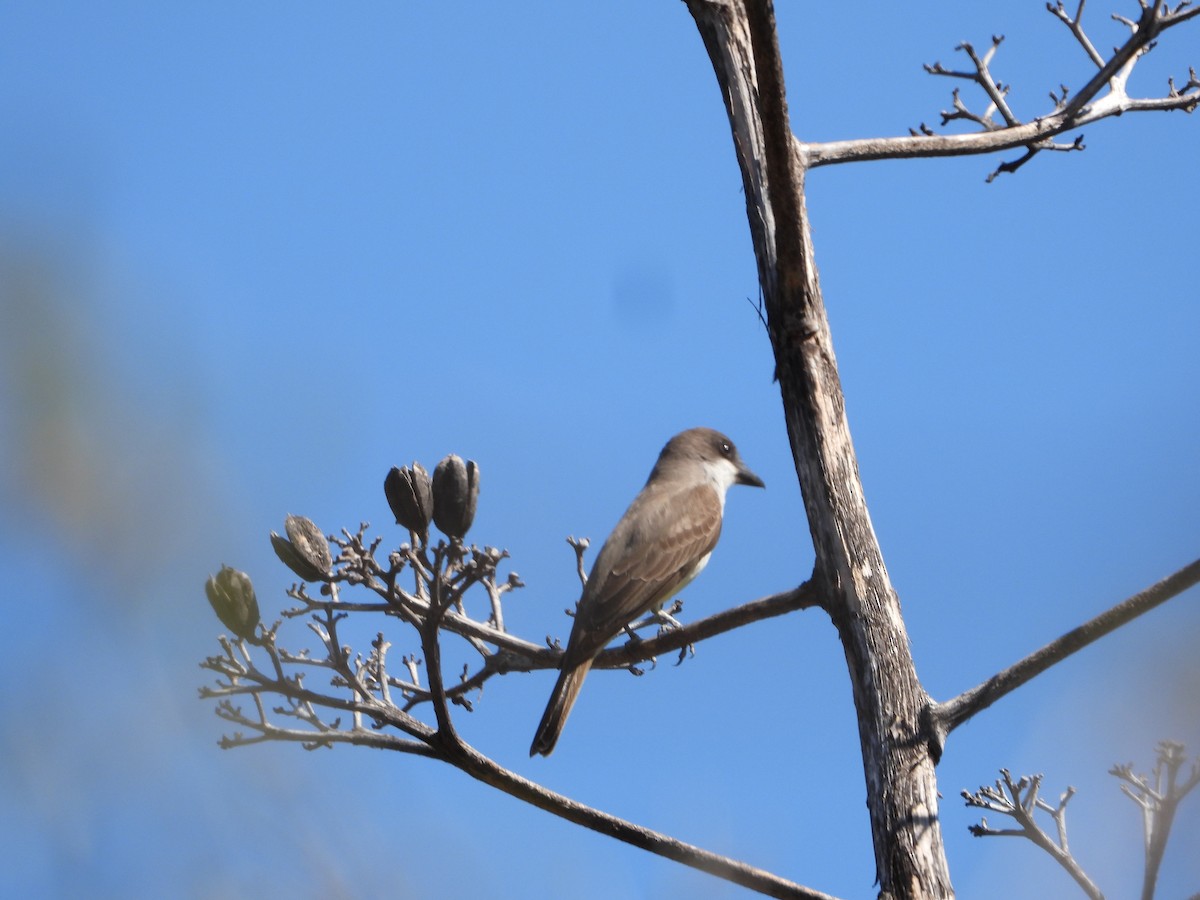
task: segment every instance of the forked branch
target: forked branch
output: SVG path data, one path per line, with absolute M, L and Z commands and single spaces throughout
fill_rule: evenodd
M 1121 781 L 1121 790 L 1139 806 L 1142 812 L 1145 860 L 1142 900 L 1150 900 L 1154 896 L 1158 875 L 1178 805 L 1200 782 L 1200 759 L 1194 760 L 1189 775 L 1180 781 L 1181 769 L 1187 760 L 1184 745 L 1171 741 L 1162 741 L 1157 748 L 1157 760 L 1151 776 L 1138 775 L 1133 770 L 1132 763 L 1115 766 L 1109 772 Z
M 1103 894 L 1071 854 L 1067 837 L 1066 806 L 1076 790 L 1070 787 L 1061 795 L 1056 805 L 1052 805 L 1039 795 L 1043 775 L 1024 776 L 1014 781 L 1008 769 L 1001 769 L 1001 777 L 991 786 L 983 786 L 973 794 L 965 790 L 961 792 L 967 806 L 995 812 L 1012 819 L 1019 826 L 1014 829 L 993 829 L 984 817 L 979 824 L 968 827 L 975 837 L 994 836 L 1018 836 L 1027 838 L 1046 852 L 1066 870 L 1092 900 L 1103 900 Z M 1049 815 L 1055 825 L 1055 836 L 1048 834 L 1037 821 L 1039 811 Z
M 978 837 L 1005 836 L 1024 837 L 1045 851 L 1066 870 L 1092 900 L 1103 900 L 1103 894 L 1074 858 L 1069 847 L 1066 820 L 1066 805 L 1076 792 L 1069 786 L 1054 806 L 1039 796 L 1043 775 L 1024 776 L 1014 781 L 1008 769 L 1001 769 L 1001 777 L 991 786 L 983 786 L 976 793 L 960 792 L 967 805 L 997 813 L 1013 820 L 1017 828 L 992 828 L 984 817 L 977 825 L 969 826 L 969 832 Z M 1183 745 L 1164 740 L 1157 746 L 1157 760 L 1152 776 L 1136 775 L 1131 764 L 1115 766 L 1109 772 L 1122 781 L 1121 790 L 1138 804 L 1142 811 L 1145 846 L 1145 861 L 1142 900 L 1153 900 L 1159 870 L 1178 804 L 1200 783 L 1200 760 L 1193 761 L 1190 774 L 1180 781 L 1181 770 L 1187 759 Z M 1037 821 L 1038 812 L 1048 815 L 1054 824 L 1054 835 L 1049 834 Z
M 953 111 L 942 111 L 942 125 L 966 120 L 980 130 L 962 134 L 939 134 L 923 123 L 906 136 L 825 142 L 796 142 L 796 151 L 805 167 L 878 159 L 915 158 L 980 154 L 1021 148 L 1024 155 L 1000 164 L 987 179 L 1015 171 L 1043 150 L 1070 151 L 1083 150 L 1082 136 L 1062 143 L 1052 139 L 1102 119 L 1129 112 L 1183 110 L 1191 113 L 1200 103 L 1200 81 L 1193 67 L 1181 87 L 1169 78 L 1165 95 L 1141 98 L 1129 95 L 1126 85 L 1138 59 L 1152 49 L 1161 34 L 1200 15 L 1200 8 L 1183 1 L 1174 7 L 1160 0 L 1150 3 L 1140 0 L 1140 15 L 1135 19 L 1113 15 L 1129 29 L 1129 37 L 1105 59 L 1085 32 L 1082 21 L 1085 2 L 1080 1 L 1073 16 L 1059 0 L 1046 8 L 1067 27 L 1097 70 L 1074 95 L 1064 85 L 1049 93 L 1054 107 L 1031 120 L 1022 120 L 1009 105 L 1010 85 L 1003 84 L 992 75 L 994 57 L 1004 37 L 994 36 L 989 50 L 981 56 L 969 42 L 958 46 L 971 62 L 971 69 L 950 69 L 937 62 L 924 66 L 928 73 L 967 81 L 983 90 L 989 105 L 981 112 L 973 112 L 956 89 L 952 92 Z M 998 111 L 1001 121 L 993 117 Z

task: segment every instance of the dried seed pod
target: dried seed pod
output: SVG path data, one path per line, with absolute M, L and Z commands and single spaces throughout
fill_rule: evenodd
M 220 571 L 207 580 L 205 589 L 210 604 L 223 624 L 241 638 L 253 639 L 260 620 L 260 614 L 254 590 L 249 576 L 245 573 L 223 565 Z
M 433 519 L 438 528 L 449 537 L 462 539 L 470 528 L 475 515 L 479 490 L 479 468 L 473 461 L 464 462 L 458 455 L 451 454 L 443 459 L 436 468 L 433 477 Z
M 399 468 L 393 467 L 386 476 L 384 484 L 385 496 L 398 524 L 419 535 L 424 542 L 427 538 L 428 528 L 433 514 L 434 502 L 429 474 L 417 461 L 411 467 Z
M 289 515 L 285 520 L 286 539 L 271 531 L 270 537 L 272 546 L 280 560 L 304 581 L 313 582 L 327 580 L 332 567 L 332 558 L 328 543 L 324 535 L 312 521 L 302 516 Z

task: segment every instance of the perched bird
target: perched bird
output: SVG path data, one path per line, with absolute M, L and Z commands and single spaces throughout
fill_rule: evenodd
M 561 661 L 561 670 L 531 747 L 530 756 L 551 754 L 583 682 L 596 656 L 625 626 L 651 610 L 658 610 L 704 568 L 719 538 L 727 489 L 736 483 L 764 488 L 764 482 L 745 465 L 731 440 L 710 428 L 694 428 L 676 435 L 665 445 L 646 483 L 609 536 L 596 559 L 578 604 L 570 636 Z

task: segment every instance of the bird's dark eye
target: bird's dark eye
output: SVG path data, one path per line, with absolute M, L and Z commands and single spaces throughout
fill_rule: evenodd
M 719 445 L 720 452 L 727 457 L 731 456 L 733 451 L 732 445 L 727 441 L 721 441 Z

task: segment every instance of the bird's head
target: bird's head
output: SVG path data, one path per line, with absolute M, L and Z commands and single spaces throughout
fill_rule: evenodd
M 736 447 L 728 437 L 713 429 L 700 427 L 687 430 L 676 435 L 664 446 L 650 478 L 696 478 L 701 472 L 723 495 L 731 485 L 740 484 L 765 488 L 764 483 L 742 460 Z

